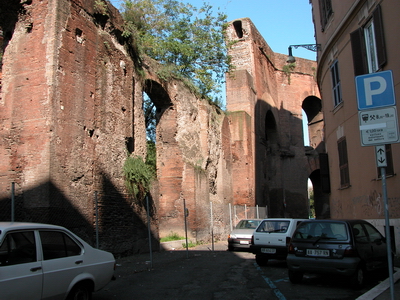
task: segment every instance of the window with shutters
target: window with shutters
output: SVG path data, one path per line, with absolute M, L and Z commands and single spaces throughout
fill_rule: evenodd
M 354 70 L 355 76 L 376 72 L 382 69 L 382 68 L 387 62 L 383 26 L 381 8 L 379 4 L 373 12 L 371 17 L 364 26 L 350 33 L 352 50 Z
M 341 188 L 346 188 L 350 186 L 349 169 L 348 163 L 347 148 L 346 138 L 342 136 L 342 138 L 338 140 L 338 149 L 339 159 L 340 179 L 340 184 Z
M 337 107 L 341 102 L 342 104 L 342 97 L 340 80 L 339 69 L 338 65 L 338 61 L 337 60 L 331 65 L 331 69 L 332 87 L 333 93 L 334 107 Z
M 333 13 L 332 7 L 331 0 L 319 0 L 320 13 L 321 23 L 321 30 L 324 31 L 328 22 L 331 17 Z

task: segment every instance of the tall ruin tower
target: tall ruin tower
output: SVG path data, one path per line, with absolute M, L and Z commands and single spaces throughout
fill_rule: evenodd
M 227 30 L 227 40 L 233 44 L 229 52 L 235 69 L 227 77 L 226 92 L 227 96 L 226 103 L 227 109 L 232 116 L 232 122 L 236 122 L 235 143 L 235 155 L 248 157 L 241 160 L 242 165 L 233 165 L 237 180 L 233 180 L 234 203 L 253 202 L 261 206 L 267 206 L 269 217 L 304 217 L 308 216 L 307 189 L 308 171 L 302 129 L 302 103 L 309 96 L 319 96 L 317 85 L 314 79 L 316 62 L 299 58 L 295 64 L 288 64 L 286 55 L 273 52 L 249 18 L 233 20 Z

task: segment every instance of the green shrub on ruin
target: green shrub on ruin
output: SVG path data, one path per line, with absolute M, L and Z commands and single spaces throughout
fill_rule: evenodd
M 128 156 L 124 164 L 124 168 L 123 169 L 124 173 L 125 183 L 128 193 L 137 201 L 141 202 L 149 191 L 151 186 L 151 183 L 155 177 L 155 173 L 152 167 L 145 163 L 141 156 Z

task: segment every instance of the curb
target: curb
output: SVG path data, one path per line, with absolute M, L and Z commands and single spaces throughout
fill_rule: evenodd
M 384 292 L 388 289 L 390 288 L 390 279 L 388 278 L 377 285 L 372 289 L 360 296 L 361 297 L 356 298 L 356 300 L 369 300 L 374 299 Z M 395 267 L 394 270 L 396 271 L 393 275 L 394 281 L 396 284 L 396 281 L 400 279 L 400 268 Z

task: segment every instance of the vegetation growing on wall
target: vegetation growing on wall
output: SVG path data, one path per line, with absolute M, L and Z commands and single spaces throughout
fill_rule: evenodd
M 290 76 L 294 69 L 295 69 L 296 65 L 295 63 L 290 63 L 283 66 L 283 71 L 286 75 L 288 78 L 288 83 L 290 86 L 291 81 Z
M 141 203 L 150 189 L 153 180 L 155 176 L 155 173 L 153 169 L 150 165 L 146 164 L 141 156 L 128 156 L 125 162 L 123 172 L 124 170 L 124 174 L 126 187 L 129 193 L 133 198 L 136 203 Z
M 138 41 L 138 49 L 140 53 L 145 54 L 165 65 L 165 70 L 159 72 L 162 77 L 174 76 L 178 78 L 190 78 L 200 95 L 207 99 L 212 99 L 219 95 L 225 74 L 231 67 L 230 58 L 227 54 L 227 47 L 224 34 L 227 24 L 227 16 L 220 12 L 214 14 L 209 4 L 203 4 L 202 8 L 197 8 L 190 4 L 174 0 L 125 0 L 123 7 L 123 15 L 125 19 L 125 29 L 124 36 L 131 36 L 133 41 Z M 221 98 L 216 98 L 213 103 L 221 105 Z

